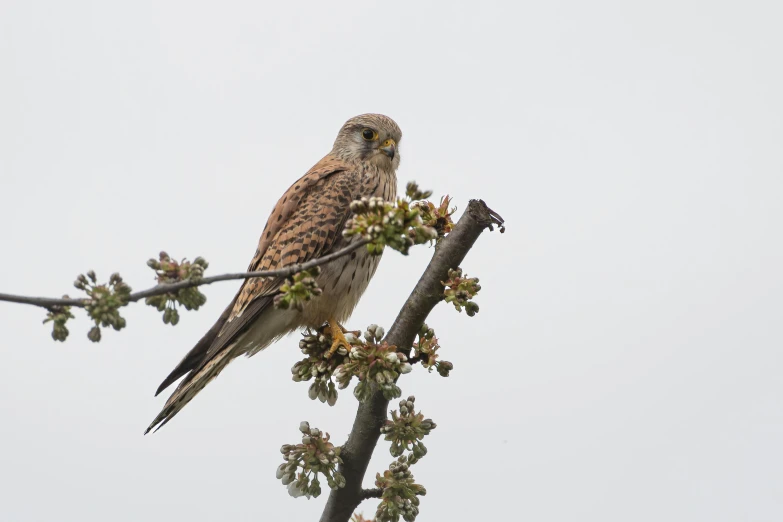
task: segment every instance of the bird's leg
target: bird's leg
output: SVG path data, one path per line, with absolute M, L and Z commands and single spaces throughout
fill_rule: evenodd
M 333 342 L 325 358 L 330 358 L 342 345 L 345 349 L 349 351 L 351 350 L 351 346 L 343 334 L 349 332 L 334 319 L 328 319 L 329 329 Z

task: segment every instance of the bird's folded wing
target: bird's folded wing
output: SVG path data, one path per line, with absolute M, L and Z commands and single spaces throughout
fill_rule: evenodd
M 271 270 L 305 262 L 331 252 L 342 240 L 341 232 L 350 214 L 350 203 L 353 199 L 351 182 L 356 174 L 349 165 L 331 156 L 326 156 L 290 187 L 276 205 L 266 224 L 248 271 Z M 188 372 L 195 373 L 218 353 L 233 342 L 272 302 L 273 297 L 283 282 L 283 278 L 246 279 L 234 299 L 215 324 L 183 359 L 158 388 L 156 395 Z
M 253 260 L 247 271 L 259 271 L 274 270 L 307 262 L 332 252 L 337 246 L 343 243 L 342 231 L 350 213 L 354 173 L 343 163 L 327 157 L 290 188 L 276 206 L 266 225 Z M 219 351 L 239 334 L 268 306 L 284 281 L 283 277 L 247 279 L 239 290 L 234 307 L 212 347 L 208 351 L 208 356 Z
M 306 262 L 327 254 L 342 242 L 341 232 L 349 216 L 356 174 L 349 165 L 331 156 L 326 156 L 288 189 L 278 202 L 269 218 L 261 236 L 257 250 L 247 271 L 273 270 Z M 283 278 L 245 279 L 232 303 L 221 316 L 217 322 L 162 383 L 156 394 L 187 373 L 195 374 L 213 358 L 237 339 L 272 303 L 274 296 L 283 282 Z

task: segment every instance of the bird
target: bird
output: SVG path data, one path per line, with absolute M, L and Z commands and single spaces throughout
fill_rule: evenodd
M 345 238 L 342 232 L 352 215 L 351 202 L 362 198 L 379 197 L 392 202 L 397 194 L 396 172 L 400 162 L 399 145 L 403 134 L 394 120 L 382 114 L 363 114 L 347 120 L 338 133 L 331 151 L 288 188 L 274 207 L 263 230 L 248 271 L 275 270 L 313 260 L 344 248 L 360 237 Z M 182 380 L 167 400 L 163 408 L 146 430 L 145 434 L 166 424 L 233 360 L 241 355 L 251 357 L 289 333 L 300 328 L 317 328 L 327 323 L 334 342 L 330 353 L 343 346 L 350 350 L 343 325 L 350 316 L 376 271 L 381 255 L 371 255 L 364 247 L 322 265 L 316 281 L 323 294 L 306 302 L 300 310 L 274 307 L 274 298 L 285 281 L 282 277 L 245 279 L 234 298 L 215 323 L 162 382 L 156 392 L 156 396 L 178 380 Z

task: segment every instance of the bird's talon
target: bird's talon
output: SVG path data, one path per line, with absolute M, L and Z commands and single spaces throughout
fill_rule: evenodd
M 344 347 L 349 352 L 351 348 L 350 344 L 341 332 L 338 334 L 333 336 L 334 340 L 326 356 L 327 359 L 331 357 L 334 353 L 338 351 L 340 347 Z
M 351 346 L 345 337 L 345 333 L 351 333 L 356 335 L 360 332 L 351 332 L 347 330 L 335 321 L 329 321 L 329 327 L 325 330 L 328 330 L 333 340 L 333 342 L 325 357 L 329 359 L 342 345 L 347 351 L 351 351 Z

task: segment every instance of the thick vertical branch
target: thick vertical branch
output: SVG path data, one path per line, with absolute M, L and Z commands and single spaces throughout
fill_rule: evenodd
M 498 223 L 497 216 L 480 200 L 471 200 L 466 210 L 450 234 L 439 242 L 431 261 L 399 313 L 385 339 L 389 344 L 397 346 L 400 352 L 409 353 L 416 334 L 432 310 L 443 298 L 444 288 L 442 282 L 447 280 L 449 270 L 459 265 L 484 229 Z M 362 482 L 375 447 L 380 435 L 380 429 L 386 419 L 389 403 L 378 390 L 368 401 L 360 404 L 351 432 L 341 454 L 343 462 L 339 470 L 346 479 L 346 487 L 331 492 L 320 522 L 347 522 L 362 499 Z

